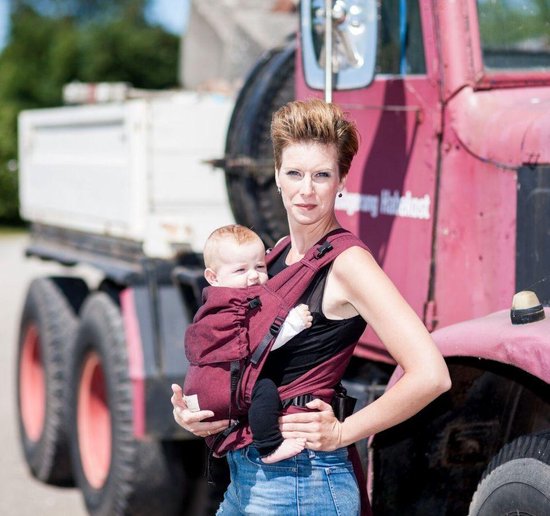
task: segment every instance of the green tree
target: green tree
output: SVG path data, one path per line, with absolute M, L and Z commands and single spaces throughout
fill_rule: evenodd
M 160 28 L 147 25 L 144 19 L 130 17 L 111 21 L 107 23 L 93 23 L 81 31 L 81 54 L 87 58 L 80 60 L 78 78 L 84 82 L 107 81 L 126 81 L 139 88 L 161 89 L 175 86 L 177 82 L 178 50 L 179 46 L 178 39 Z
M 17 163 L 17 115 L 23 109 L 57 105 L 61 102 L 61 85 L 76 72 L 76 56 L 74 48 L 70 43 L 76 36 L 72 23 L 67 19 L 54 19 L 41 16 L 28 7 L 22 7 L 12 15 L 11 36 L 9 43 L 0 56 L 0 221 L 12 224 L 20 222 L 18 212 L 17 176 L 15 164 Z M 59 65 L 59 60 L 63 60 L 63 70 Z
M 104 0 L 15 0 L 12 13 L 10 38 L 7 45 L 0 55 L 0 223 L 19 223 L 16 168 L 17 158 L 16 124 L 20 110 L 61 105 L 62 85 L 75 80 L 90 82 L 109 81 L 126 81 L 139 88 L 156 89 L 177 86 L 178 38 L 157 26 L 151 26 L 145 21 L 144 10 L 147 3 L 143 0 L 122 0 L 115 2 Z

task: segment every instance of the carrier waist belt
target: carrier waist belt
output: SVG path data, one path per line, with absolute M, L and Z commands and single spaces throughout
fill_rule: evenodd
M 306 404 L 314 400 L 316 398 L 310 394 L 304 394 L 288 399 L 282 401 L 282 405 L 283 409 L 285 409 L 291 406 L 306 407 Z

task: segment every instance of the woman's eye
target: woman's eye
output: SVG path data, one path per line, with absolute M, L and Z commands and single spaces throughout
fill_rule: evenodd
M 295 170 L 290 170 L 285 173 L 289 176 L 299 176 L 299 172 Z
M 318 174 L 317 172 L 317 177 L 322 178 L 327 178 L 331 177 L 331 173 L 329 172 L 319 172 Z

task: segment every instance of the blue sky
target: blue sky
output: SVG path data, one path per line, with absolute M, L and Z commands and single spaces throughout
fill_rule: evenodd
M 8 0 L 0 0 L 0 47 L 3 47 L 5 43 L 7 27 L 8 11 Z
M 189 0 L 152 0 L 147 14 L 150 20 L 157 22 L 165 27 L 166 29 L 179 35 L 182 32 L 187 16 Z
M 171 32 L 179 35 L 182 33 L 188 13 L 189 0 L 152 0 L 147 13 L 149 19 L 153 22 L 159 23 Z M 0 0 L 0 49 L 5 45 L 7 34 L 8 10 L 9 0 Z

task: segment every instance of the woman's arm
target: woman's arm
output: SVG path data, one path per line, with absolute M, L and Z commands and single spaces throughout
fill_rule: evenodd
M 210 418 L 215 414 L 211 411 L 205 410 L 193 412 L 188 409 L 183 396 L 182 388 L 178 384 L 173 384 L 172 387 L 173 394 L 171 400 L 173 407 L 173 414 L 176 422 L 185 429 L 197 436 L 201 437 L 205 437 L 221 432 L 229 426 L 229 420 L 223 420 L 211 422 L 202 422 L 202 420 Z
M 405 372 L 402 378 L 382 396 L 341 423 L 335 419 L 329 406 L 318 399 L 308 405 L 321 411 L 283 416 L 281 428 L 285 437 L 307 437 L 307 448 L 329 450 L 347 445 L 402 422 L 418 412 L 439 395 L 450 388 L 450 380 L 447 367 L 439 351 L 423 324 L 370 254 L 359 247 L 354 247 L 341 254 L 335 261 L 332 270 L 334 288 L 331 294 L 337 302 L 348 303 L 369 323 L 392 356 Z

